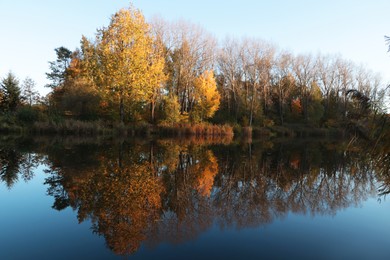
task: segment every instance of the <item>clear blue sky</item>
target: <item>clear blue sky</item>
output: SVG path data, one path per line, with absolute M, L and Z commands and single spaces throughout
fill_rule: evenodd
M 359 64 L 362 63 L 375 72 L 380 72 L 386 81 L 390 81 L 390 58 L 384 40 L 384 35 L 390 35 L 390 0 L 363 1 L 357 0 L 326 0 L 321 1 L 303 0 L 195 0 L 136 0 L 132 3 L 143 12 L 147 19 L 159 15 L 168 20 L 184 19 L 201 25 L 221 40 L 228 36 L 242 37 L 246 36 L 260 38 L 272 42 L 281 48 L 290 50 L 294 53 L 307 53 L 338 54 Z M 42 88 L 47 82 L 45 75 L 48 70 L 48 62 L 55 59 L 54 48 L 61 46 L 74 50 L 78 46 L 82 35 L 92 38 L 98 28 L 108 25 L 110 16 L 122 7 L 127 7 L 131 1 L 123 0 L 0 0 L 0 75 L 2 79 L 10 70 L 21 80 L 28 76 L 35 80 L 41 93 L 47 93 L 48 89 Z

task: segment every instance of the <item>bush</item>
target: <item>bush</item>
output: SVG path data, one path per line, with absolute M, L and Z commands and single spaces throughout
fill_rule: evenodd
M 54 134 L 75 135 L 79 136 L 84 135 L 91 135 L 104 134 L 105 130 L 100 121 L 95 121 L 91 122 L 75 120 L 70 120 L 65 120 L 61 122 L 48 121 L 42 122 L 35 122 L 31 130 L 36 133 L 41 134 Z
M 34 122 L 39 120 L 39 111 L 31 107 L 25 106 L 18 110 L 16 117 L 22 123 L 28 124 L 32 124 Z

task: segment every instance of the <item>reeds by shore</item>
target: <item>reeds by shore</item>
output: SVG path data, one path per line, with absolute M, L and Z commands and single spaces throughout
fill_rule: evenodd
M 211 140 L 215 137 L 226 137 L 233 138 L 233 127 L 226 125 L 216 125 L 207 123 L 189 124 L 161 125 L 155 126 L 147 124 L 133 125 L 126 125 L 122 124 L 114 125 L 107 125 L 100 121 L 82 121 L 70 119 L 59 122 L 35 122 L 26 132 L 34 134 L 44 135 L 49 134 L 84 136 L 103 135 L 137 136 L 146 136 L 177 137 L 193 136 L 198 137 L 206 137 Z
M 226 125 L 217 125 L 206 123 L 200 123 L 196 124 L 185 124 L 163 125 L 159 125 L 157 130 L 160 135 L 166 136 L 170 136 L 174 137 L 176 136 L 180 137 L 181 136 L 198 136 L 196 137 L 205 136 L 212 136 L 216 137 L 219 136 L 229 136 L 233 137 L 234 133 L 233 132 L 233 127 Z

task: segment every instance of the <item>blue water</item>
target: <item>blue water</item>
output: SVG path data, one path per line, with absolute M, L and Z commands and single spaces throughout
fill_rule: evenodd
M 28 181 L 20 179 L 10 188 L 4 183 L 0 183 L 0 259 L 165 259 L 390 259 L 390 201 L 383 198 L 379 201 L 376 192 L 368 192 L 355 203 L 349 203 L 333 211 L 295 212 L 289 210 L 283 214 L 276 214 L 268 221 L 245 221 L 245 216 L 239 224 L 237 219 L 230 222 L 225 220 L 221 214 L 211 214 L 211 222 L 202 228 L 191 226 L 190 235 L 184 235 L 176 240 L 160 231 L 157 238 L 146 237 L 137 251 L 130 255 L 117 255 L 108 246 L 104 236 L 96 234 L 92 229 L 93 223 L 90 217 L 80 223 L 77 218 L 78 212 L 77 208 L 68 207 L 60 211 L 52 208 L 54 197 L 48 195 L 48 185 L 44 184 L 49 175 L 45 170 L 49 167 L 42 161 L 34 170 L 34 177 Z M 175 214 L 165 211 L 161 220 L 155 220 L 158 226 Z M 169 227 L 178 227 L 177 236 L 186 232 L 179 231 L 187 227 L 176 223 Z M 210 196 L 209 202 L 212 206 L 215 198 Z M 208 217 L 199 213 L 196 218 Z

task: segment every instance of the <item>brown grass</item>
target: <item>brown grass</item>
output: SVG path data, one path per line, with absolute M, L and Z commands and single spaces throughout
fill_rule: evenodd
M 221 136 L 229 136 L 233 137 L 234 133 L 233 132 L 233 127 L 226 125 L 217 125 L 205 123 L 192 124 L 182 123 L 178 124 L 171 125 L 165 124 L 159 125 L 158 131 L 160 135 L 165 136 L 177 137 L 192 136 L 202 137 L 207 136 L 214 136 L 212 137 Z

